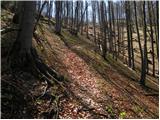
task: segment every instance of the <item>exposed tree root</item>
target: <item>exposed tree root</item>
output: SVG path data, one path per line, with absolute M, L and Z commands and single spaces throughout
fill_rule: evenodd
M 51 85 L 55 82 L 61 86 L 64 90 L 64 88 L 61 82 L 58 81 L 62 81 L 64 79 L 63 76 L 59 75 L 56 71 L 47 66 L 39 57 L 35 49 L 33 48 L 30 49 L 30 51 L 26 51 L 20 50 L 19 46 L 18 41 L 15 41 L 11 50 L 8 56 L 9 56 L 8 61 L 12 72 L 13 70 L 13 73 L 18 70 L 19 71 L 20 70 L 29 72 L 34 75 L 34 76 L 39 77 L 39 75 L 47 81 L 49 85 Z M 17 54 L 17 51 L 21 51 L 19 52 Z
M 60 75 L 53 69 L 43 62 L 43 60 L 39 57 L 35 48 L 31 48 L 30 52 L 25 51 L 21 52 L 16 52 L 19 51 L 18 44 L 16 43 L 15 42 L 10 53 L 9 54 L 8 62 L 9 64 L 10 70 L 12 74 L 12 77 L 18 79 L 16 80 L 22 79 L 16 75 L 20 75 L 16 73 L 20 72 L 20 71 L 29 73 L 37 78 L 39 78 L 44 81 L 46 81 L 47 85 L 44 89 L 43 93 L 39 96 L 36 97 L 36 99 L 39 99 L 44 97 L 48 94 L 47 91 L 50 87 L 52 87 L 55 83 L 59 85 L 62 88 L 63 92 L 67 93 L 67 89 L 63 83 L 64 77 Z M 59 99 L 57 99 L 55 105 L 56 103 L 56 108 L 52 108 L 49 112 L 45 113 L 47 114 L 48 118 L 58 118 L 59 111 L 59 107 L 58 104 Z M 24 94 L 26 93 L 22 90 L 26 88 L 24 88 L 17 84 L 17 85 L 11 82 L 11 83 L 3 79 L 3 81 L 10 85 L 14 86 L 20 93 Z M 53 102 L 55 96 L 49 95 L 52 102 Z M 32 95 L 29 96 L 33 99 Z

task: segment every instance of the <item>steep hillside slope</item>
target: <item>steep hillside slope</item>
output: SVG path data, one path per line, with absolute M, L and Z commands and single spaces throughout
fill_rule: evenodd
M 35 33 L 36 37 L 33 38 L 33 45 L 36 49 L 40 58 L 44 61 L 44 63 L 57 72 L 62 78 L 57 84 L 53 79 L 49 79 L 54 83 L 49 86 L 42 78 L 38 78 L 29 73 L 20 72 L 13 77 L 10 70 L 7 67 L 7 53 L 15 38 L 16 32 L 7 33 L 2 36 L 2 76 L 2 117 L 5 118 L 73 118 L 137 118 L 159 118 L 158 99 L 158 86 L 156 82 L 149 84 L 148 88 L 144 88 L 138 84 L 138 75 L 114 60 L 108 55 L 108 61 L 106 61 L 98 54 L 94 52 L 94 46 L 91 38 L 90 40 L 83 36 L 79 35 L 79 37 L 73 36 L 64 28 L 61 36 L 56 35 L 54 32 L 54 20 L 49 26 L 46 19 L 42 19 L 39 23 L 37 31 Z M 4 16 L 8 16 L 4 19 L 2 19 L 2 27 L 14 25 L 9 21 L 8 11 L 3 11 Z

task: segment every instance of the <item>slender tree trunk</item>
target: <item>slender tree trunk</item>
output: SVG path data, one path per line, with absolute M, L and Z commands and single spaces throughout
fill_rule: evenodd
M 94 39 L 95 47 L 97 47 L 96 34 L 96 5 L 95 1 L 92 1 L 92 15 L 93 27 L 94 35 Z M 95 50 L 95 52 L 96 52 L 96 51 Z
M 140 33 L 139 34 L 138 21 L 137 21 L 137 10 L 136 10 L 137 8 L 136 8 L 136 2 L 134 1 L 134 10 L 135 10 L 135 23 L 136 23 L 137 39 L 138 39 L 139 50 L 140 50 L 140 58 L 141 58 L 141 70 L 142 70 L 142 66 L 143 64 L 142 63 L 143 63 L 143 51 L 142 51 L 142 45 L 141 45 L 141 41 L 140 41 Z M 142 74 L 142 71 L 141 71 L 141 74 Z M 142 75 L 141 76 L 142 76 Z
M 145 4 L 145 0 L 143 3 L 143 14 L 144 28 L 143 27 L 144 35 L 144 46 L 143 57 L 142 68 L 142 72 L 140 82 L 141 85 L 145 85 L 146 74 L 147 62 L 147 45 L 146 47 L 147 40 L 146 27 L 147 27 L 146 24 L 146 17 Z
M 128 47 L 128 66 L 131 68 L 132 63 L 131 65 L 132 62 L 131 59 L 131 46 L 130 35 L 130 31 L 129 18 L 129 1 L 126 1 L 125 4 L 126 18 L 127 29 L 127 33 Z
M 155 15 L 156 17 L 156 13 L 154 12 L 154 8 L 153 3 L 151 4 L 152 8 L 153 19 L 154 21 L 153 22 L 154 26 L 154 30 L 156 41 L 156 51 L 158 60 L 159 62 L 159 37 L 158 39 L 159 29 L 157 32 L 157 28 L 160 29 L 158 28 L 159 26 L 158 27 L 156 26 L 160 24 L 158 22 L 159 20 L 157 22 Z M 156 9 L 157 10 L 157 14 L 159 14 L 158 10 Z M 157 18 L 158 20 L 158 15 Z M 158 6 L 157 4 L 156 6 Z
M 135 69 L 134 58 L 134 53 L 133 42 L 132 29 L 132 23 L 131 16 L 129 16 L 130 20 L 130 38 L 131 42 L 130 40 L 131 44 L 131 54 L 132 58 L 131 56 L 132 60 L 131 58 L 132 62 L 132 69 L 134 70 Z M 130 12 L 130 11 L 129 10 L 129 12 Z
M 104 7 L 105 11 L 105 15 L 104 13 L 105 21 L 105 26 L 104 24 L 105 28 L 105 32 L 106 44 L 106 54 L 108 52 L 108 48 L 109 38 L 109 32 L 108 34 L 109 30 L 108 23 L 107 10 L 106 3 Z
M 53 0 L 50 1 L 49 9 L 49 13 L 48 24 L 50 24 L 50 20 L 51 20 L 53 9 L 52 10 L 53 4 Z
M 157 19 L 156 23 L 157 21 L 157 35 L 158 33 L 157 38 L 157 57 L 159 62 L 159 1 L 156 1 L 156 9 Z
M 40 12 L 41 5 L 41 1 L 37 1 L 38 6 L 37 7 L 38 12 Z
M 83 1 L 81 1 L 81 35 L 83 35 L 83 25 L 84 21 L 83 12 Z
M 153 35 L 154 34 L 153 31 L 152 25 L 153 26 L 152 22 L 152 18 L 151 9 L 150 3 L 148 0 L 148 7 L 149 19 L 150 27 L 151 35 L 150 33 L 151 37 L 150 35 L 151 39 L 151 43 L 152 51 L 151 50 L 152 60 L 153 64 L 152 71 L 153 76 L 155 76 L 155 64 L 154 51 L 154 40 Z
M 72 8 L 71 16 L 72 20 L 70 21 L 72 21 L 71 26 L 71 30 L 70 30 L 72 33 L 74 26 L 74 8 L 73 1 L 71 1 L 71 10 Z
M 104 12 L 104 2 L 102 1 L 100 2 L 101 14 L 101 21 L 100 21 L 102 26 L 101 27 L 103 36 L 103 40 L 102 38 L 103 41 L 102 46 L 102 56 L 105 60 L 106 58 L 106 24 Z
M 66 23 L 67 29 L 69 25 L 69 15 L 70 11 L 69 6 L 69 1 L 66 1 L 67 14 L 67 18 Z
M 88 20 L 88 7 L 87 7 L 86 14 L 86 34 L 87 38 L 89 38 L 88 31 L 88 23 L 89 25 Z M 88 6 L 88 2 L 86 1 L 85 0 L 86 7 L 87 6 Z
M 119 8 L 118 4 L 116 5 L 117 11 L 116 9 L 117 15 L 117 27 L 118 37 L 117 42 L 118 46 L 117 57 L 119 57 L 120 49 L 120 32 L 119 19 Z
M 57 34 L 61 34 L 61 29 L 62 19 L 61 21 L 62 17 L 61 18 L 62 14 L 61 16 L 62 12 L 62 1 L 55 1 L 56 11 L 56 22 L 55 29 Z
M 108 12 L 109 16 L 109 49 L 110 53 L 112 53 L 113 56 L 113 43 L 112 30 L 112 24 L 111 19 L 112 21 L 111 8 L 111 1 L 108 1 L 108 10 L 109 14 Z
M 116 39 L 116 35 L 115 22 L 114 9 L 113 1 L 112 0 L 111 5 L 112 19 L 112 23 L 113 27 L 112 36 L 115 36 L 113 37 L 114 49 L 113 56 L 117 61 L 117 48 L 116 43 L 117 45 Z

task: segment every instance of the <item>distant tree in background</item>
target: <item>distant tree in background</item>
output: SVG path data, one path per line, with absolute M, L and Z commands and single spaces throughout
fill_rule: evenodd
M 56 13 L 55 18 L 56 20 L 55 31 L 57 34 L 61 34 L 62 20 L 62 2 L 64 1 L 55 1 L 56 10 L 55 8 Z

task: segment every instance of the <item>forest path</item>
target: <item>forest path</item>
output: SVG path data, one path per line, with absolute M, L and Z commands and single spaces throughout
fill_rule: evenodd
M 151 98 L 144 95 L 144 91 L 139 85 L 132 81 L 129 81 L 129 79 L 122 75 L 108 64 L 104 71 L 105 77 L 100 74 L 91 64 L 99 64 L 99 62 L 95 63 L 94 59 L 87 59 L 87 56 L 82 56 L 85 58 L 80 57 L 75 51 L 82 51 L 83 51 L 84 47 L 88 47 L 80 44 L 74 45 L 70 50 L 62 41 L 61 41 L 59 37 L 50 33 L 52 32 L 45 31 L 45 35 L 48 42 L 46 49 L 49 59 L 50 57 L 49 65 L 55 68 L 62 74 L 67 76 L 70 80 L 67 85 L 69 90 L 72 94 L 69 98 L 63 98 L 60 102 L 59 109 L 60 107 L 59 116 L 61 118 L 66 118 L 64 119 L 71 118 L 157 118 L 158 112 L 158 103 L 156 98 Z M 76 50 L 73 52 L 72 48 Z

